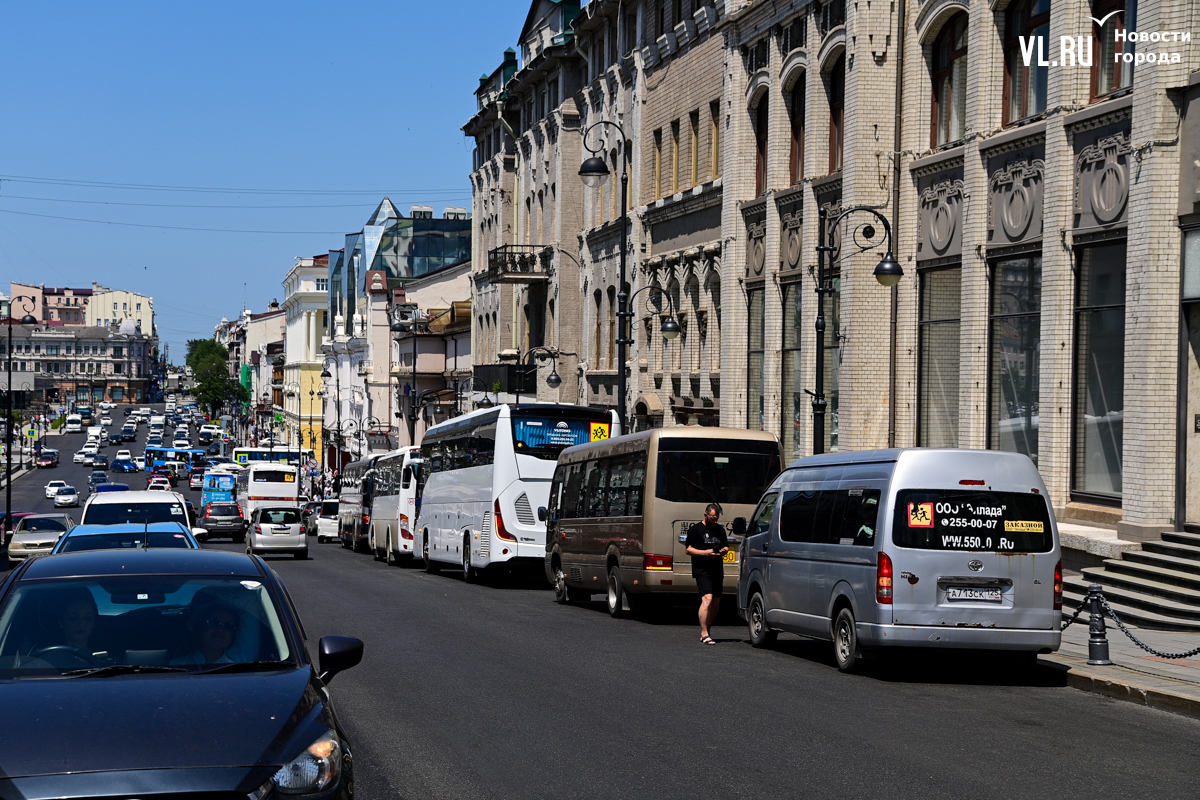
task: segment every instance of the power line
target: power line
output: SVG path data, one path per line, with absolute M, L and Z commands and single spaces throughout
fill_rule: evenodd
M 297 189 L 276 189 L 213 187 L 123 183 L 49 178 L 30 176 L 0 175 L 0 181 L 69 186 L 154 191 L 287 195 L 353 195 L 360 194 L 383 195 L 410 195 L 415 194 L 424 195 L 452 193 L 455 189 L 399 189 L 387 190 L 381 189 L 359 190 Z
M 345 235 L 346 231 L 290 231 L 268 230 L 226 229 L 160 225 L 139 223 L 121 222 L 76 218 L 17 211 L 6 209 L 0 209 L 0 213 L 99 224 L 173 230 L 207 232 L 295 235 Z

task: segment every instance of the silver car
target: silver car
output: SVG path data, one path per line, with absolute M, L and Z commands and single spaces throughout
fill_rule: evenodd
M 80 504 L 80 495 L 74 486 L 66 485 L 57 490 L 53 503 L 55 508 L 68 507 L 78 507 Z
M 246 539 L 246 553 L 264 555 L 275 553 L 289 553 L 299 559 L 308 559 L 308 542 L 300 508 L 295 506 L 259 507 L 253 511 L 247 528 Z
M 62 535 L 76 525 L 73 517 L 64 513 L 30 515 L 23 517 L 18 523 L 9 542 L 8 549 L 9 567 L 13 562 L 24 560 L 32 556 L 48 554 Z
M 748 524 L 739 518 L 732 527 L 746 536 L 738 583 L 738 610 L 747 621 L 752 645 L 768 646 L 781 631 L 832 641 L 838 668 L 851 671 L 859 657 L 875 648 L 900 646 L 1009 650 L 1033 654 L 1057 651 L 1061 636 L 1062 571 L 1058 531 L 1045 486 L 1034 464 L 1025 455 L 992 451 L 915 448 L 830 454 L 802 459 L 780 474 L 764 495 Z

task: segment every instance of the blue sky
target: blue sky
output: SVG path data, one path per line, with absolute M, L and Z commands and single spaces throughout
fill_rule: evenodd
M 86 287 L 92 281 L 153 295 L 160 335 L 179 364 L 186 339 L 210 336 L 218 319 L 239 314 L 244 303 L 257 312 L 282 295 L 281 279 L 297 255 L 312 255 L 342 246 L 341 234 L 358 230 L 386 191 L 405 214 L 412 203 L 469 206 L 470 144 L 459 130 L 473 112 L 477 78 L 498 66 L 503 49 L 514 45 L 529 5 L 522 2 L 403 2 L 4 3 L 0 19 L 5 34 L 0 50 L 0 175 L 71 182 L 293 191 L 298 193 L 164 191 L 0 179 L 0 269 L 5 293 L 9 280 Z M 51 219 L 31 214 L 158 226 L 297 232 L 288 234 L 202 232 Z M 169 206 L 249 206 L 244 208 L 194 208 Z M 262 206 L 338 206 L 317 208 L 266 208 Z

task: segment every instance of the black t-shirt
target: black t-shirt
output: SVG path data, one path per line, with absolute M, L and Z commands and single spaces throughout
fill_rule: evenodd
M 718 551 L 722 548 L 728 546 L 728 540 L 725 528 L 718 524 L 710 524 L 702 521 L 694 524 L 688 530 L 686 541 L 686 546 L 699 550 L 706 550 L 710 549 Z M 721 556 L 698 556 L 692 555 L 692 561 L 693 567 L 699 564 L 708 565 L 721 562 Z

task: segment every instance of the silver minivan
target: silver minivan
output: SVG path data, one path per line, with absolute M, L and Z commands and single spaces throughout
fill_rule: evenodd
M 1020 454 L 978 450 L 913 448 L 829 454 L 800 459 L 779 475 L 764 494 L 749 522 L 734 520 L 734 532 L 747 528 L 738 582 L 738 605 L 755 647 L 770 645 L 780 631 L 833 641 L 838 668 L 849 672 L 864 653 L 890 646 L 988 649 L 1044 653 L 1060 647 L 1062 579 L 1058 531 L 1044 484 L 1030 458 Z

